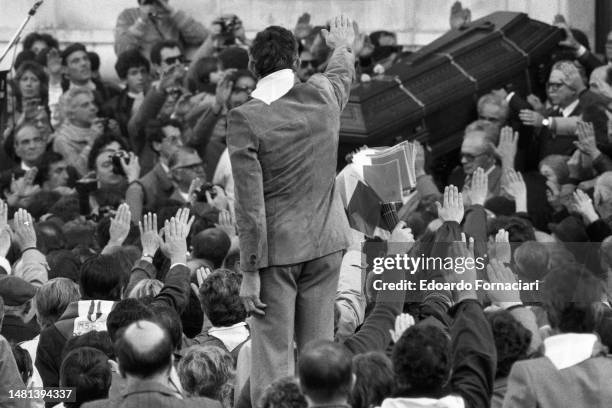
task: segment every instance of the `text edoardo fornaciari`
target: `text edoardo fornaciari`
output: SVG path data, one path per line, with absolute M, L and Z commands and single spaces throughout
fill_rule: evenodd
M 425 273 L 433 271 L 442 271 L 451 272 L 461 275 L 471 269 L 484 269 L 486 265 L 486 259 L 482 257 L 429 257 L 423 256 L 415 257 L 404 254 L 398 254 L 394 256 L 379 257 L 373 258 L 372 273 L 381 274 L 386 270 L 402 270 L 413 275 L 418 271 Z M 411 280 L 405 279 L 398 282 L 386 282 L 381 279 L 375 279 L 373 283 L 373 290 L 400 290 L 404 291 L 421 290 L 439 290 L 460 291 L 464 290 L 507 291 L 526 291 L 539 290 L 540 281 L 529 282 L 520 280 L 513 282 L 490 282 L 480 279 L 475 279 L 474 282 L 462 280 L 450 282 L 442 282 L 432 279 Z

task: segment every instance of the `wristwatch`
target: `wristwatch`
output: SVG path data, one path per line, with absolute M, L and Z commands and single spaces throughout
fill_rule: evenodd
M 550 128 L 551 120 L 549 118 L 545 118 L 542 120 L 542 124 L 545 128 L 546 127 Z

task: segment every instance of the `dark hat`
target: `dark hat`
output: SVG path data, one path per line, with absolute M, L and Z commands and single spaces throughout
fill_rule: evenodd
M 78 51 L 82 51 L 86 53 L 87 53 L 86 47 L 83 44 L 79 43 L 73 43 L 69 45 L 61 52 L 62 64 L 62 65 L 66 65 L 66 61 L 69 56 L 73 53 Z
M 588 242 L 589 238 L 584 225 L 583 222 L 576 217 L 572 216 L 568 216 L 560 222 L 556 224 L 552 223 L 548 225 L 551 231 L 560 241 L 568 243 L 575 242 Z
M 0 297 L 2 297 L 6 306 L 19 306 L 24 304 L 35 296 L 36 292 L 36 287 L 21 278 L 10 275 L 0 276 Z

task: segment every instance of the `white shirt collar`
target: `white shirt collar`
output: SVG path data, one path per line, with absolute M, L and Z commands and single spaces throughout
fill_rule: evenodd
M 165 164 L 163 162 L 159 161 L 159 163 L 161 167 L 167 175 L 168 173 L 169 175 L 170 171 L 169 167 Z
M 33 168 L 27 165 L 22 161 L 21 160 L 20 166 L 22 170 L 27 171 L 31 170 Z
M 548 337 L 544 341 L 544 354 L 553 364 L 559 370 L 574 366 L 584 361 L 593 355 L 594 346 L 598 340 L 597 336 L 593 334 L 575 333 L 566 333 Z
M 295 75 L 292 69 L 281 69 L 283 70 L 276 71 L 259 80 L 254 91 L 252 92 L 251 96 L 256 99 L 260 100 L 268 105 L 282 97 L 291 90 L 295 83 Z
M 180 191 L 178 191 L 180 195 L 186 203 L 190 202 L 189 195 L 188 193 L 185 193 L 179 190 Z
M 576 99 L 576 100 L 563 109 L 561 110 L 563 117 L 569 117 L 579 103 L 579 99 Z

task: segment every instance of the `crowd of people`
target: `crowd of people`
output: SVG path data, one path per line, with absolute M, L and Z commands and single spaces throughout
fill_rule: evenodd
M 494 89 L 480 97 L 466 125 L 455 168 L 447 179 L 440 179 L 426 147 L 418 143 L 415 165 L 416 185 L 395 225 L 377 225 L 373 237 L 360 231 L 337 197 L 335 183 L 340 115 L 353 85 L 375 80 L 406 54 L 393 32 L 360 33 L 358 25 L 341 16 L 321 26 L 312 25 L 309 14 L 300 16 L 293 31 L 271 26 L 250 40 L 238 16 L 222 15 L 208 28 L 167 0 L 142 0 L 119 14 L 115 34 L 117 85 L 99 77 L 100 58 L 80 42 L 65 45 L 48 33 L 31 32 L 24 39 L 10 78 L 0 157 L 0 407 L 142 407 L 297 408 L 316 407 L 387 408 L 434 407 L 603 407 L 612 397 L 612 308 L 610 301 L 612 258 L 612 68 L 612 47 L 604 57 L 592 52 L 585 35 L 557 17 L 554 22 L 566 33 L 548 68 L 542 96 L 524 95 L 514 89 Z M 469 267 L 461 274 L 441 268 L 411 274 L 445 283 L 469 283 L 432 291 L 381 290 L 411 279 L 407 271 L 392 267 L 379 274 L 372 271 L 370 254 L 361 251 L 370 244 L 381 245 L 385 254 L 486 259 L 482 267 Z M 500 284 L 537 281 L 539 290 L 472 290 L 478 279 Z M 457 2 L 451 10 L 450 27 L 457 29 L 470 22 L 471 13 Z M 70 397 L 53 399 L 40 393 L 53 387 L 70 391 Z

